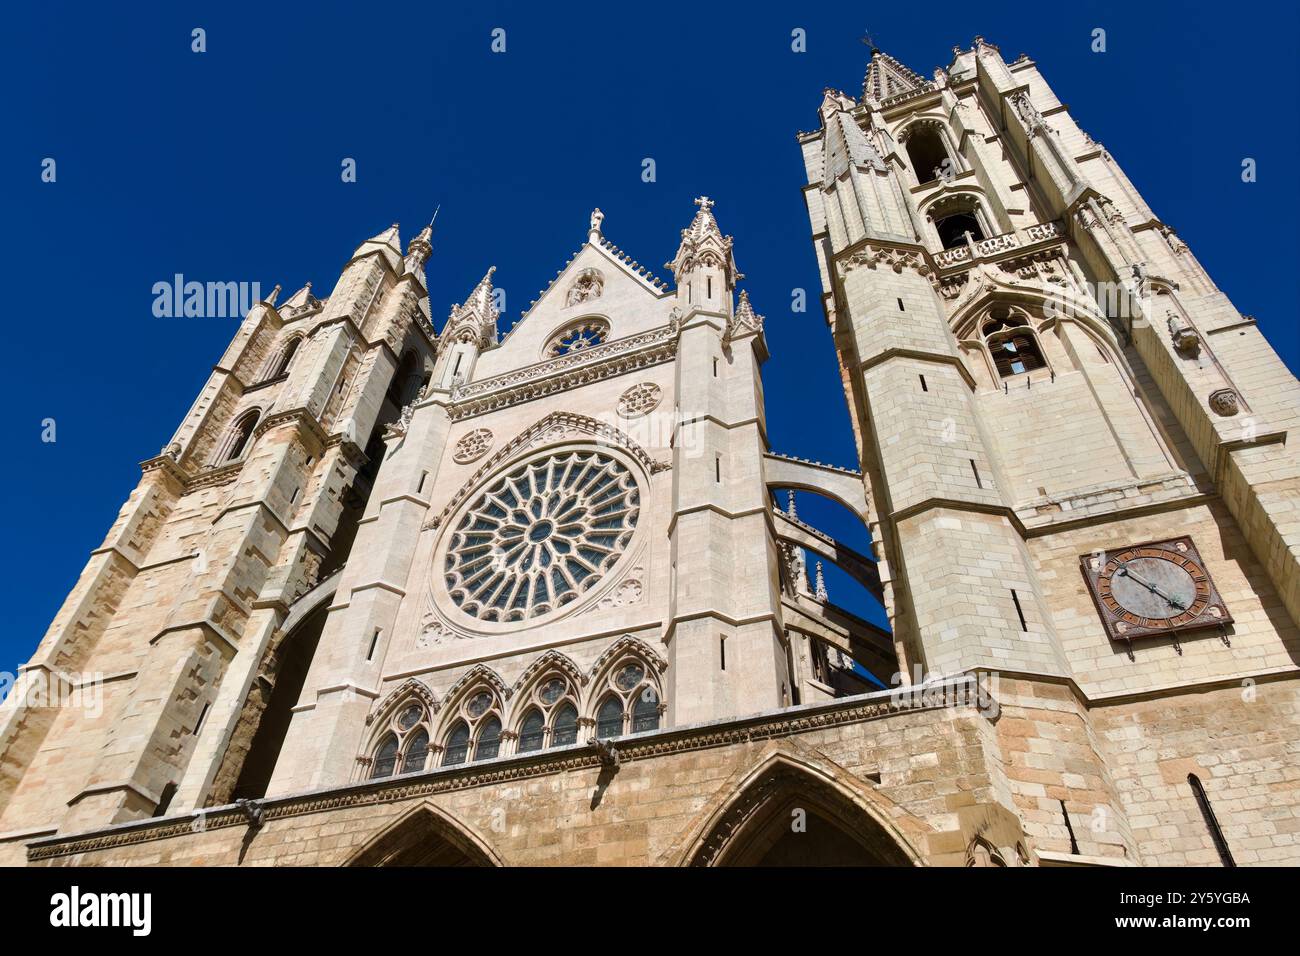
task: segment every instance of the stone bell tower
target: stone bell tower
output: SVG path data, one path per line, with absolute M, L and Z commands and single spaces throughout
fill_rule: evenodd
M 248 738 L 276 676 L 279 630 L 292 603 L 345 560 L 383 448 L 378 437 L 420 386 L 423 368 L 431 368 L 435 342 L 429 318 L 423 266 L 430 252 L 428 228 L 413 240 L 404 258 L 396 225 L 362 244 L 345 265 L 330 297 L 319 300 L 308 285 L 278 305 L 275 293 L 253 307 L 163 453 L 142 463 L 143 476 L 22 673 L 21 682 L 65 683 L 102 677 L 102 708 L 27 706 L 20 692 L 4 710 L 0 730 L 2 831 L 52 832 L 128 821 L 227 797 L 241 769 Z
M 1020 730 L 1055 720 L 1046 749 L 1009 735 L 1001 742 L 1022 819 L 1040 847 L 1072 845 L 1076 854 L 1173 862 L 1217 858 L 1207 835 L 1192 849 L 1159 844 L 1150 808 L 1163 799 L 1197 823 L 1203 816 L 1187 774 L 1209 781 L 1225 743 L 1178 734 L 1206 706 L 1244 738 L 1263 720 L 1281 719 L 1295 740 L 1295 720 L 1229 693 L 1212 704 L 1202 692 L 1209 686 L 1291 677 L 1263 696 L 1276 709 L 1294 695 L 1300 592 L 1300 536 L 1288 502 L 1300 493 L 1300 460 L 1288 435 L 1300 419 L 1300 387 L 1249 317 L 1238 312 L 1171 227 L 1153 212 L 1107 150 L 1081 129 L 1028 56 L 1006 62 L 996 46 L 978 38 L 929 80 L 874 49 L 860 98 L 825 90 L 816 131 L 799 134 L 807 173 L 806 198 L 823 285 L 823 305 L 838 356 L 870 498 L 869 521 L 900 664 L 910 680 L 922 674 L 991 671 L 1029 697 L 1056 698 L 1054 717 L 1027 703 Z M 1108 735 L 1140 737 L 1151 754 L 1184 760 L 1141 796 L 1129 796 L 1138 767 L 1108 747 Z M 1145 726 L 1120 704 L 1145 694 L 1158 698 L 1169 723 Z M 1252 821 L 1220 812 L 1242 837 Z M 1083 813 L 1096 825 L 1072 826 Z

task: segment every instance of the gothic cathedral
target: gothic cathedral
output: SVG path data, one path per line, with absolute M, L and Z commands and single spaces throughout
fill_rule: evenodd
M 172 439 L 144 472 L 0 710 L 0 863 L 43 865 L 682 865 L 829 864 L 1058 866 L 1300 864 L 1300 524 L 1299 383 L 1097 142 L 1082 131 L 1027 56 L 1011 62 L 979 37 L 930 80 L 873 50 L 860 99 L 827 89 L 815 131 L 798 134 L 824 310 L 853 424 L 860 471 L 801 460 L 769 447 L 761 373 L 767 340 L 711 200 L 701 197 L 663 281 L 611 242 L 598 209 L 581 246 L 513 328 L 501 328 L 491 268 L 435 330 L 425 278 L 430 228 L 402 247 L 396 225 L 359 245 L 327 298 L 306 289 L 255 304 Z M 797 516 L 794 491 L 832 498 L 864 522 L 874 553 L 862 554 Z M 833 562 L 884 603 L 890 631 L 834 605 L 811 561 Z

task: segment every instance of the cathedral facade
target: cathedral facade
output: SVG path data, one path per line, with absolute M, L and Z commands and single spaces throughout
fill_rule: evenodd
M 431 229 L 402 246 L 396 225 L 359 246 L 326 299 L 306 289 L 256 303 L 169 444 L 153 458 L 0 710 L 0 861 L 10 865 L 1259 865 L 1300 863 L 1300 567 L 1300 460 L 1288 435 L 1300 414 L 1300 386 L 1248 317 L 1234 309 L 1180 238 L 1150 210 L 1106 149 L 1082 131 L 1027 56 L 1011 61 L 979 37 L 929 80 L 874 50 L 860 98 L 827 89 L 815 131 L 799 134 L 822 299 L 860 454 L 856 470 L 807 461 L 771 449 L 764 419 L 765 334 L 711 200 L 701 197 L 663 280 L 612 243 L 597 209 L 583 243 L 513 328 L 502 329 L 491 268 L 435 331 L 424 274 Z M 874 553 L 862 554 L 799 518 L 794 493 L 827 496 L 863 521 Z M 885 604 L 888 632 L 834 605 L 810 562 L 833 562 Z

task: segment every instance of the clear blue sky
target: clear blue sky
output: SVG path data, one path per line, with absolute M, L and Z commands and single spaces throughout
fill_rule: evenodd
M 831 343 L 816 301 L 818 281 L 800 189 L 804 179 L 794 132 L 813 127 L 824 86 L 859 93 L 867 54 L 861 34 L 925 75 L 979 32 L 1011 58 L 1029 52 L 1084 128 L 1106 145 L 1159 215 L 1179 231 L 1241 311 L 1252 314 L 1294 369 L 1300 362 L 1296 317 L 1298 240 L 1295 9 L 1178 3 L 1054 4 L 1047 15 L 1026 16 L 1023 4 L 795 4 L 729 9 L 706 3 L 565 5 L 566 14 L 543 14 L 539 5 L 313 3 L 292 14 L 275 4 L 169 3 L 78 7 L 55 2 L 11 5 L 0 42 L 5 140 L 0 162 L 8 349 L 3 379 L 6 539 L 1 555 L 6 623 L 0 634 L 0 671 L 25 661 L 139 476 L 138 464 L 165 444 L 236 328 L 235 320 L 154 318 L 151 287 L 178 272 L 201 281 L 255 281 L 292 290 L 309 280 L 325 295 L 355 245 L 397 219 L 406 239 L 442 203 L 429 276 L 436 325 L 493 262 L 513 320 L 583 240 L 591 207 L 603 208 L 607 237 L 662 275 L 699 193 L 712 195 L 757 309 L 765 314 L 772 357 L 765 374 L 771 440 L 777 450 L 849 465 L 855 456 Z M 804 495 L 800 513 L 863 548 L 867 537 L 833 508 Z M 848 580 L 831 575 L 831 596 L 863 609 Z M 813 310 L 791 314 L 791 289 L 807 288 Z M 1258 160 L 1258 183 L 1240 182 L 1242 157 Z M 342 158 L 357 159 L 358 183 L 340 182 Z M 191 53 L 190 30 L 207 30 L 208 53 Z M 44 157 L 57 159 L 57 183 L 39 182 Z M 489 52 L 494 27 L 506 29 L 507 53 Z M 809 51 L 791 53 L 790 33 L 805 28 Z M 1107 53 L 1089 51 L 1095 27 L 1107 30 Z M 658 182 L 640 181 L 645 157 L 657 161 Z M 57 421 L 57 443 L 40 441 L 44 418 Z

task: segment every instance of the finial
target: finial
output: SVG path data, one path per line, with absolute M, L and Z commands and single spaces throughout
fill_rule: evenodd
M 825 583 L 823 571 L 823 565 L 821 561 L 817 561 L 815 569 L 815 596 L 817 600 L 824 602 L 828 600 L 828 594 Z
M 788 493 L 788 506 L 787 513 L 792 518 L 797 518 L 797 512 L 795 492 L 791 489 Z
M 702 196 L 694 199 L 694 204 L 700 207 L 705 212 L 709 212 L 714 205 L 714 201 L 710 200 L 707 196 Z
M 276 284 L 270 294 L 266 297 L 265 301 L 267 305 L 274 305 L 277 298 L 282 288 L 280 284 Z

